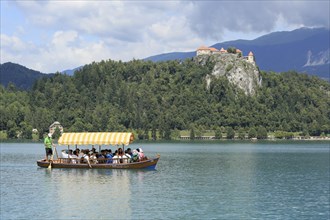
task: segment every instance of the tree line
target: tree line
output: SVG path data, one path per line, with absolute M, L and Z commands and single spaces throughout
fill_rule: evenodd
M 40 139 L 48 131 L 49 125 L 58 120 L 66 131 L 78 132 L 89 131 L 134 131 L 140 139 L 170 139 L 178 135 L 179 131 L 186 130 L 196 133 L 208 130 L 214 131 L 215 136 L 219 137 L 224 132 L 232 134 L 230 130 L 239 135 L 248 134 L 254 130 L 257 134 L 271 132 L 300 132 L 306 135 L 317 136 L 330 133 L 330 84 L 318 78 L 290 71 L 282 73 L 268 72 L 261 72 L 262 78 L 262 86 L 257 89 L 256 95 L 252 96 L 245 95 L 243 91 L 230 83 L 226 77 L 213 78 L 208 89 L 206 85 L 205 77 L 210 74 L 214 64 L 200 65 L 191 58 L 184 61 L 169 61 L 156 63 L 149 61 L 135 60 L 128 62 L 115 61 L 109 60 L 87 65 L 75 72 L 74 76 L 69 76 L 58 73 L 49 78 L 43 78 L 35 82 L 32 89 L 28 91 L 20 91 L 12 84 L 5 88 L 1 86 L 0 124 L 1 134 L 9 138 L 32 138 L 32 129 L 36 128 Z

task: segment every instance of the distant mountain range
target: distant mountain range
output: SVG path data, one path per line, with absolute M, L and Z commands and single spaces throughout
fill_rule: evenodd
M 72 69 L 68 69 L 61 72 L 63 74 L 70 75 L 68 76 L 73 76 L 75 71 L 76 71 L 82 68 L 84 66 L 82 66 Z
M 293 70 L 311 75 L 315 75 L 325 79 L 329 80 L 330 70 L 330 62 L 329 55 L 330 51 L 329 46 L 329 29 L 323 28 L 302 28 L 291 31 L 275 32 L 260 37 L 253 40 L 241 40 L 229 41 L 212 45 L 210 46 L 218 49 L 232 47 L 240 49 L 245 57 L 251 50 L 254 53 L 257 64 L 261 70 L 279 72 L 283 72 Z M 178 52 L 168 53 L 152 56 L 144 59 L 157 62 L 160 61 L 183 59 L 194 57 L 196 55 L 196 51 L 190 52 Z
M 291 31 L 275 32 L 260 37 L 253 40 L 241 40 L 229 41 L 212 45 L 210 46 L 219 49 L 233 47 L 240 49 L 245 57 L 251 51 L 254 53 L 257 64 L 261 70 L 279 72 L 284 72 L 293 70 L 311 75 L 315 75 L 326 80 L 330 81 L 330 61 L 329 57 L 330 49 L 329 45 L 330 33 L 329 29 L 323 28 L 302 28 Z M 9 62 L 0 65 L 0 76 L 1 84 L 7 86 L 10 81 L 21 89 L 27 89 L 31 88 L 34 82 L 41 77 L 50 77 L 54 74 L 47 74 L 27 68 L 21 65 Z M 161 54 L 146 58 L 143 60 L 150 60 L 154 62 L 172 60 L 182 60 L 196 56 L 196 50 L 189 52 L 177 52 Z M 60 73 L 69 75 L 73 75 L 75 71 L 83 67 L 80 66 L 70 70 L 65 70 Z M 196 48 L 202 45 L 196 45 Z
M 41 73 L 41 72 L 26 68 L 26 67 L 21 65 L 9 62 L 2 64 L 0 64 L 0 76 L 1 84 L 4 86 L 8 86 L 9 83 L 13 83 L 17 88 L 25 90 L 30 89 L 35 81 L 43 77 L 51 77 L 55 74 L 49 74 Z

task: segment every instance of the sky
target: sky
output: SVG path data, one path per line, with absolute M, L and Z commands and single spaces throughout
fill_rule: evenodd
M 104 60 L 115 60 L 128 61 L 134 59 L 141 59 L 162 53 L 194 51 L 202 45 L 210 46 L 216 43 L 240 39 L 250 40 L 275 31 L 289 31 L 303 27 L 324 27 L 329 28 L 329 16 L 330 4 L 328 0 L 307 0 L 249 1 L 245 0 L 223 1 L 173 1 L 154 1 L 148 0 L 144 1 L 134 0 L 129 1 L 85 0 L 64 0 L 40 1 L 24 0 L 20 1 L 8 0 L 0 0 L 1 12 L 1 58 L 0 63 L 13 62 L 44 73 L 52 73 L 78 67 L 87 64 Z

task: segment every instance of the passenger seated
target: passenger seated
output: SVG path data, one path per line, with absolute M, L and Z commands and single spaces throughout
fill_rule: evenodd
M 82 150 L 81 155 L 80 153 L 81 157 L 79 158 L 81 158 L 80 162 L 83 163 L 89 163 L 89 158 L 88 153 L 89 155 L 89 150 Z
M 96 153 L 90 152 L 90 154 L 89 158 L 91 163 L 93 164 L 97 164 L 98 163 L 96 155 Z
M 119 160 L 118 155 L 118 150 L 116 150 L 113 155 L 113 163 L 115 164 L 119 163 L 118 158 Z
M 113 163 L 115 164 L 119 163 L 119 158 L 116 154 L 114 157 L 113 155 Z
M 139 155 L 137 150 L 133 150 L 133 155 L 131 159 L 132 162 L 138 162 L 139 160 Z
M 96 147 L 92 147 L 91 151 L 94 153 L 98 153 L 95 148 Z
M 119 147 L 118 151 L 117 156 L 118 154 L 119 162 L 119 163 L 123 163 L 124 161 L 123 162 L 124 157 L 123 159 L 124 155 L 124 153 L 121 147 L 120 149 Z
M 106 159 L 107 157 L 106 163 L 109 163 L 107 164 L 112 163 L 113 163 L 113 156 L 111 152 L 111 150 L 107 151 L 104 152 L 106 152 L 105 157 Z
M 96 156 L 99 164 L 100 163 L 105 163 L 105 159 L 104 161 L 105 155 L 104 150 L 101 150 L 101 153 L 97 153 Z
M 77 148 L 77 154 L 78 152 L 77 157 L 81 159 L 84 155 L 85 153 L 84 154 L 85 150 L 81 150 Z
M 61 153 L 62 154 L 62 158 L 69 158 L 68 155 L 68 150 L 62 150 Z
M 126 155 L 126 154 L 120 157 L 122 158 L 120 159 L 121 163 L 129 163 L 129 159 Z
M 130 155 L 131 158 L 133 155 L 131 148 L 126 148 L 128 149 L 124 152 Z
M 74 154 L 73 155 L 73 151 L 70 149 L 69 151 L 68 158 L 70 158 L 70 162 L 76 164 L 77 162 L 76 158 L 78 157 Z
M 145 158 L 142 148 L 137 148 L 136 150 L 138 151 L 139 159 L 139 161 L 141 161 L 145 160 Z
M 124 163 L 130 163 L 131 161 L 131 155 L 129 153 L 128 148 L 125 152 L 126 160 L 125 158 Z
M 83 152 L 83 156 L 82 156 L 80 161 L 82 162 L 80 163 L 88 163 L 89 167 L 92 168 L 90 162 L 89 154 L 89 150 L 87 149 L 81 152 Z

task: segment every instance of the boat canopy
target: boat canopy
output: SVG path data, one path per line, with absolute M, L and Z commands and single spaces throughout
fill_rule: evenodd
M 62 133 L 61 137 L 59 138 L 58 143 L 60 145 L 126 145 L 126 146 L 133 142 L 134 138 L 134 137 L 133 133 L 121 132 L 84 132 L 82 133 Z

